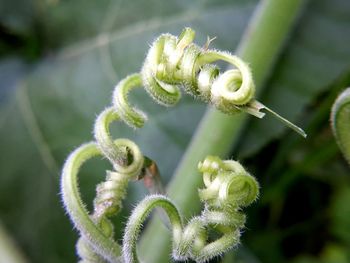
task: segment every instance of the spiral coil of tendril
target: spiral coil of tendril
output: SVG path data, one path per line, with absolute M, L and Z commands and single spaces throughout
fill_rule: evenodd
M 145 89 L 155 101 L 162 105 L 171 106 L 175 105 L 181 98 L 181 94 L 180 87 L 183 87 L 185 91 L 193 96 L 213 105 L 219 110 L 228 114 L 233 114 L 242 111 L 244 111 L 257 117 L 261 118 L 266 114 L 260 111 L 264 109 L 272 114 L 286 125 L 305 137 L 307 136 L 304 131 L 278 114 L 254 99 L 255 90 L 255 86 L 251 71 L 248 65 L 238 57 L 226 52 L 200 47 L 193 43 L 195 32 L 189 28 L 185 28 L 178 38 L 170 34 L 163 34 L 155 40 L 148 52 L 140 73 L 131 75 L 120 82 L 116 87 L 113 96 L 113 104 L 117 108 L 121 118 L 132 127 L 139 128 L 143 126 L 147 118 L 145 113 L 129 104 L 128 99 L 128 94 L 133 88 L 144 86 Z M 226 62 L 235 67 L 220 74 L 220 68 L 212 63 L 220 60 Z M 208 40 L 207 47 L 210 41 Z
M 249 205 L 258 197 L 259 191 L 259 187 L 255 178 L 248 174 L 242 166 L 237 161 L 222 161 L 217 157 L 209 156 L 203 162 L 199 164 L 199 169 L 203 174 L 203 179 L 205 188 L 199 191 L 199 196 L 205 207 L 200 215 L 191 219 L 186 227 L 183 227 L 181 217 L 175 206 L 167 197 L 159 195 L 150 196 L 144 199 L 134 210 L 128 221 L 123 241 L 123 253 L 124 261 L 130 263 L 137 262 L 136 243 L 140 230 L 142 224 L 153 208 L 158 207 L 162 207 L 168 215 L 172 225 L 173 247 L 173 257 L 177 260 L 187 260 L 191 259 L 197 262 L 204 262 L 225 252 L 239 243 L 241 230 L 243 229 L 245 222 L 245 215 L 241 212 L 241 208 Z M 219 233 L 220 237 L 215 240 L 210 241 L 209 230 L 212 229 Z
M 232 113 L 232 111 L 237 111 L 237 106 L 246 104 L 254 97 L 255 89 L 250 69 L 241 59 L 228 53 L 212 50 L 206 50 L 192 43 L 194 39 L 195 33 L 192 29 L 186 28 L 178 38 L 169 34 L 163 34 L 155 41 L 149 51 L 141 72 L 144 84 L 146 89 L 156 100 L 165 105 L 174 105 L 180 99 L 180 93 L 178 85 L 183 86 L 186 92 L 196 97 L 199 97 L 206 101 L 210 101 L 219 109 L 225 112 Z M 233 65 L 237 69 L 232 69 L 220 74 L 218 66 L 208 64 L 217 60 L 223 60 Z
M 233 113 L 239 111 L 241 106 L 245 105 L 252 100 L 255 92 L 255 88 L 250 69 L 241 59 L 228 53 L 214 50 L 206 50 L 192 43 L 195 33 L 192 29 L 186 27 L 179 38 L 169 34 L 164 34 L 155 40 L 148 53 L 140 74 L 134 74 L 121 81 L 116 87 L 113 96 L 113 102 L 115 107 L 119 109 L 120 117 L 132 127 L 142 127 L 146 119 L 146 115 L 138 109 L 130 105 L 127 98 L 128 94 L 132 89 L 143 85 L 152 98 L 159 103 L 166 106 L 173 106 L 178 102 L 181 96 L 179 86 L 183 86 L 186 92 L 207 102 L 211 102 L 219 109 L 227 113 Z M 236 67 L 221 74 L 217 66 L 208 64 L 218 60 L 222 60 L 231 64 Z M 261 117 L 262 113 L 255 112 L 254 114 Z
M 117 108 L 109 107 L 100 114 L 95 122 L 94 131 L 96 142 L 83 145 L 70 154 L 63 168 L 61 185 L 63 201 L 74 223 L 82 235 L 77 242 L 77 250 L 82 262 L 101 262 L 105 259 L 112 261 L 121 256 L 121 248 L 113 239 L 113 226 L 108 218 L 119 212 L 122 206 L 122 202 L 126 195 L 126 189 L 130 180 L 136 180 L 142 177 L 143 169 L 147 168 L 144 159 L 145 159 L 137 145 L 133 142 L 127 139 L 121 139 L 113 140 L 109 131 L 109 127 L 112 122 L 120 119 Z M 96 189 L 96 196 L 94 200 L 94 210 L 91 216 L 85 208 L 82 202 L 77 185 L 77 175 L 82 164 L 88 159 L 97 155 L 101 155 L 107 158 L 113 166 L 114 171 L 107 171 L 106 180 L 98 185 Z
M 127 147 L 131 152 L 131 154 L 134 158 L 132 163 L 125 166 L 119 165 L 118 163 L 114 163 L 115 171 L 107 171 L 107 175 L 105 181 L 97 185 L 96 190 L 96 196 L 94 200 L 94 211 L 90 218 L 99 226 L 104 235 L 108 238 L 112 238 L 114 232 L 112 223 L 107 219 L 110 217 L 118 213 L 122 206 L 122 202 L 126 195 L 127 186 L 130 180 L 137 179 L 143 164 L 143 158 L 136 144 L 126 139 L 119 139 L 114 141 L 115 147 L 120 148 Z M 83 236 L 78 241 L 77 246 L 77 250 L 82 262 L 98 262 L 98 259 L 101 260 L 101 256 L 91 249 Z M 108 156 L 105 152 L 104 156 Z
M 121 250 L 118 244 L 113 241 L 113 226 L 108 218 L 118 213 L 121 207 L 121 202 L 125 197 L 127 184 L 131 180 L 136 180 L 140 174 L 143 167 L 144 159 L 136 144 L 126 139 L 118 139 L 113 142 L 116 148 L 126 149 L 132 157 L 132 161 L 125 165 L 114 163 L 114 171 L 107 171 L 107 176 L 106 181 L 98 185 L 96 197 L 94 201 L 94 211 L 91 216 L 83 204 L 79 193 L 77 175 L 82 164 L 87 160 L 97 155 L 107 156 L 98 144 L 93 142 L 81 146 L 71 153 L 66 162 L 63 169 L 61 185 L 62 189 L 62 197 L 67 210 L 72 220 L 76 227 L 80 232 L 81 236 L 77 244 L 77 250 L 82 262 L 101 262 L 97 260 L 102 258 L 113 261 L 120 256 Z
M 200 47 L 193 43 L 195 32 L 187 27 L 178 38 L 169 34 L 164 34 L 155 40 L 148 53 L 140 73 L 129 75 L 118 83 L 113 92 L 111 105 L 98 115 L 94 127 L 95 141 L 81 146 L 70 154 L 63 168 L 61 183 L 62 199 L 67 211 L 81 236 L 77 244 L 78 253 L 84 262 L 98 262 L 103 260 L 118 261 L 123 249 L 113 240 L 113 227 L 108 218 L 118 213 L 121 208 L 129 181 L 145 178 L 153 182 L 149 189 L 157 189 L 152 192 L 159 192 L 160 186 L 154 162 L 143 156 L 137 145 L 128 139 L 113 140 L 108 127 L 112 122 L 120 120 L 135 128 L 141 128 L 147 119 L 147 115 L 131 104 L 128 95 L 133 89 L 143 87 L 157 103 L 167 106 L 175 105 L 181 97 L 180 86 L 188 93 L 206 102 L 211 103 L 218 109 L 226 113 L 234 113 L 238 111 L 245 111 L 258 117 L 265 115 L 260 110 L 265 109 L 271 112 L 289 126 L 303 135 L 302 130 L 253 99 L 255 88 L 251 72 L 247 64 L 237 57 L 225 52 Z M 231 161 L 221 161 L 208 158 L 200 167 L 203 172 L 206 189 L 200 191 L 200 196 L 206 207 L 201 216 L 193 219 L 184 232 L 177 232 L 183 238 L 174 254 L 177 258 L 193 258 L 200 261 L 206 258 L 206 250 L 216 250 L 215 242 L 204 246 L 205 234 L 202 230 L 217 224 L 219 233 L 230 232 L 230 237 L 224 234 L 222 247 L 227 247 L 238 242 L 241 227 L 244 223 L 244 216 L 240 211 L 240 207 L 250 203 L 250 199 L 238 198 L 237 192 L 247 193 L 245 188 L 252 189 L 254 185 L 243 181 L 252 180 L 238 163 Z M 77 176 L 80 168 L 86 160 L 97 155 L 107 158 L 113 166 L 113 171 L 107 171 L 106 180 L 98 185 L 94 202 L 94 210 L 92 214 L 87 211 L 82 201 L 79 190 Z M 236 67 L 221 73 L 218 66 L 210 64 L 219 60 L 224 61 Z M 200 237 L 194 237 L 190 226 L 197 226 Z M 170 211 L 174 210 L 167 200 L 162 203 Z M 180 239 L 175 239 L 175 244 Z M 236 174 L 241 171 L 241 175 Z

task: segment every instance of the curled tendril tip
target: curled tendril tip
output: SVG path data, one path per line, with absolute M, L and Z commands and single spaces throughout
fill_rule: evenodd
M 249 174 L 238 162 L 230 160 L 224 161 L 214 156 L 208 156 L 203 162 L 199 164 L 199 169 L 203 176 L 205 188 L 199 191 L 200 200 L 204 203 L 204 208 L 200 216 L 193 217 L 185 227 L 183 224 L 182 219 L 179 211 L 169 198 L 163 195 L 152 195 L 147 197 L 137 205 L 129 218 L 125 231 L 123 242 L 123 258 L 126 263 L 132 263 L 139 262 L 136 246 L 137 240 L 140 233 L 142 224 L 153 209 L 157 207 L 163 209 L 170 220 L 173 246 L 172 253 L 175 260 L 194 260 L 197 262 L 205 262 L 223 253 L 237 245 L 240 240 L 241 231 L 244 227 L 246 216 L 242 213 L 241 208 L 249 205 L 257 199 L 259 192 L 259 187 L 256 179 Z M 213 240 L 209 233 L 211 231 L 218 232 L 219 238 Z

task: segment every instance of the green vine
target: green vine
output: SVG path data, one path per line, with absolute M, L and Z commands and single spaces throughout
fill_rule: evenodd
M 350 88 L 347 88 L 340 94 L 334 103 L 332 108 L 331 115 L 331 125 L 333 133 L 342 152 L 344 156 L 350 165 Z
M 255 87 L 251 71 L 247 64 L 231 53 L 208 49 L 209 42 L 203 48 L 193 43 L 195 32 L 191 29 L 186 27 L 178 38 L 169 34 L 164 34 L 155 40 L 149 51 L 140 73 L 133 74 L 120 81 L 113 92 L 112 105 L 104 110 L 97 118 L 94 128 L 95 141 L 81 146 L 70 154 L 63 168 L 61 185 L 63 202 L 75 226 L 81 235 L 77 245 L 77 251 L 83 262 L 102 262 L 106 260 L 113 262 L 121 261 L 122 250 L 120 246 L 113 238 L 113 227 L 109 218 L 119 212 L 126 194 L 127 185 L 131 181 L 145 179 L 145 185 L 149 188 L 151 193 L 163 193 L 155 163 L 143 155 L 137 145 L 128 139 L 113 140 L 110 134 L 109 127 L 112 122 L 120 120 L 135 128 L 141 128 L 147 119 L 146 114 L 131 105 L 127 97 L 131 90 L 143 86 L 155 101 L 166 106 L 174 106 L 181 98 L 180 85 L 185 91 L 193 96 L 213 105 L 222 112 L 232 114 L 244 111 L 260 118 L 264 116 L 263 109 L 272 113 L 294 130 L 305 137 L 305 132 L 254 99 Z M 214 256 L 221 254 L 238 243 L 241 228 L 245 222 L 239 208 L 247 205 L 257 198 L 258 188 L 256 181 L 244 171 L 243 167 L 233 161 L 222 161 L 215 157 L 208 157 L 199 167 L 204 174 L 204 183 L 207 188 L 200 191 L 200 198 L 205 204 L 205 208 L 200 217 L 195 217 L 182 232 L 181 220 L 174 205 L 163 196 L 150 197 L 140 204 L 141 216 L 137 213 L 132 215 L 126 233 L 135 233 L 130 236 L 126 234 L 123 246 L 124 259 L 129 262 L 134 262 L 134 253 L 127 252 L 134 249 L 141 223 L 152 208 L 159 205 L 165 209 L 172 223 L 174 243 L 174 258 L 181 259 L 191 258 L 199 262 L 205 261 Z M 113 166 L 113 171 L 107 171 L 106 181 L 97 186 L 93 212 L 90 214 L 86 209 L 80 196 L 77 178 L 79 170 L 85 161 L 97 155 L 106 157 Z M 216 241 L 206 244 L 207 236 L 205 230 L 209 227 L 213 227 L 223 235 Z M 221 59 L 235 67 L 222 73 L 219 68 L 211 63 Z M 194 228 L 198 232 L 198 236 L 193 233 Z
M 136 250 L 136 242 L 139 235 L 142 224 L 153 208 L 157 206 L 163 208 L 170 220 L 172 228 L 173 251 L 172 253 L 174 260 L 187 260 L 191 259 L 197 262 L 205 262 L 216 256 L 220 255 L 238 244 L 240 239 L 241 231 L 244 226 L 245 220 L 245 216 L 241 211 L 241 207 L 248 206 L 257 198 L 259 190 L 258 184 L 254 177 L 248 174 L 242 166 L 237 161 L 222 161 L 218 157 L 208 156 L 198 167 L 203 174 L 205 189 L 199 190 L 199 195 L 201 200 L 204 204 L 204 208 L 200 216 L 193 217 L 189 222 L 187 226 L 183 227 L 181 217 L 176 207 L 167 197 L 160 195 L 152 195 L 144 199 L 135 209 L 131 215 L 127 224 L 123 241 L 123 258 L 126 263 L 138 262 Z M 217 231 L 221 235 L 218 239 L 208 242 L 210 229 Z

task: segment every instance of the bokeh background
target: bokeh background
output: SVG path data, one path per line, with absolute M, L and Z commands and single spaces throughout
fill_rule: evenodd
M 92 128 L 96 115 L 109 104 L 114 85 L 127 74 L 139 71 L 150 43 L 161 33 L 166 32 L 178 35 L 183 27 L 190 26 L 197 32 L 196 43 L 204 45 L 207 36 L 217 37 L 211 45 L 217 49 L 234 51 L 258 2 L 254 0 L 210 0 L 180 1 L 140 0 L 134 1 L 114 0 L 85 1 L 81 0 L 0 0 L 0 222 L 5 233 L 0 232 L 0 240 L 9 236 L 27 262 L 76 262 L 74 244 L 78 237 L 61 205 L 59 190 L 60 169 L 67 155 L 77 146 L 92 139 Z M 240 160 L 261 182 L 261 196 L 258 202 L 248 209 L 248 220 L 241 246 L 231 254 L 237 262 L 290 262 L 294 263 L 331 262 L 337 263 L 350 262 L 350 169 L 340 153 L 329 127 L 330 108 L 338 93 L 350 84 L 350 2 L 346 0 L 309 0 L 306 5 L 286 43 L 266 84 L 266 89 L 259 100 L 305 129 L 309 136 L 306 141 L 270 117 L 260 120 L 251 117 L 238 145 L 229 157 Z M 143 129 L 135 131 L 121 124 L 113 125 L 113 137 L 127 137 L 136 141 L 144 152 L 158 162 L 164 182 L 168 182 L 205 110 L 205 105 L 185 95 L 176 108 L 164 108 L 155 104 L 144 92 L 136 92 L 130 99 L 149 114 L 149 120 Z M 81 193 L 90 209 L 95 185 L 103 179 L 109 166 L 105 160 L 96 159 L 84 166 L 80 176 Z M 116 238 L 120 239 L 123 227 L 130 209 L 147 193 L 140 183 L 132 183 L 123 213 L 115 219 Z M 231 256 L 225 262 L 232 262 Z

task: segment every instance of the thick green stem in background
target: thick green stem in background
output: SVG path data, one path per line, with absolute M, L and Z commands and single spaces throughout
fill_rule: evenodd
M 5 228 L 0 221 L 0 262 L 6 262 L 23 263 L 27 262 L 22 253 L 8 234 Z
M 241 114 L 230 116 L 219 112 L 213 109 L 208 109 L 199 126 L 184 157 L 173 178 L 169 186 L 168 191 L 170 197 L 187 218 L 198 211 L 200 203 L 198 199 L 197 189 L 200 187 L 201 179 L 197 170 L 197 164 L 201 160 L 208 154 L 226 157 L 237 142 L 242 129 L 247 121 L 247 115 Z M 263 85 L 269 75 L 288 36 L 290 31 L 300 12 L 306 0 L 267 0 L 260 3 L 239 46 L 237 53 L 244 61 L 249 63 L 253 73 L 258 92 L 261 93 Z M 153 218 L 141 240 L 141 257 L 147 262 L 168 262 L 170 251 L 169 234 L 158 218 Z

